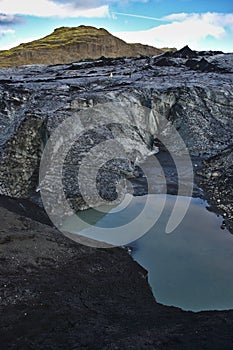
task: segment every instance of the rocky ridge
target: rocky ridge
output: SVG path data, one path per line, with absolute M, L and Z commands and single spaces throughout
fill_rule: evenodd
M 168 53 L 154 57 L 88 60 L 81 62 L 64 65 L 46 66 L 40 65 L 5 68 L 0 70 L 0 98 L 1 102 L 0 117 L 1 130 L 0 191 L 2 195 L 20 198 L 31 198 L 38 185 L 38 176 L 40 159 L 47 139 L 61 122 L 70 117 L 77 117 L 77 123 L 82 123 L 86 131 L 70 150 L 65 160 L 65 186 L 66 194 L 76 209 L 83 209 L 87 207 L 80 194 L 80 190 L 75 181 L 79 166 L 86 155 L 94 146 L 113 139 L 119 140 L 125 150 L 118 154 L 118 158 L 127 158 L 131 161 L 116 161 L 101 169 L 103 175 L 99 177 L 99 189 L 105 200 L 113 200 L 116 196 L 115 185 L 122 176 L 134 177 L 134 164 L 146 158 L 149 154 L 157 152 L 156 139 L 163 138 L 169 141 L 168 147 L 170 152 L 179 153 L 182 147 L 171 132 L 168 121 L 174 125 L 183 139 L 191 156 L 206 159 L 219 155 L 232 143 L 232 120 L 233 110 L 232 87 L 233 55 L 216 52 L 194 52 L 187 47 L 172 54 Z M 205 59 L 205 68 L 197 63 Z M 90 199 L 98 205 L 99 197 Z M 195 66 L 191 68 L 190 59 L 195 60 Z M 51 176 L 56 178 L 56 165 Z M 231 204 L 225 214 L 230 215 Z M 90 110 L 96 111 L 93 115 L 89 115 Z M 102 158 L 103 154 L 99 153 L 97 157 Z M 106 187 L 106 183 L 114 185 Z M 100 121 L 103 125 L 98 125 Z M 97 126 L 93 129 L 96 122 Z

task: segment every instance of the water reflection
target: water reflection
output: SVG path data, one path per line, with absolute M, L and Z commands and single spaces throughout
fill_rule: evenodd
M 172 234 L 168 235 L 164 234 L 167 220 L 175 199 L 173 196 L 168 196 L 165 209 L 157 224 L 144 236 L 137 241 L 133 243 L 133 258 L 148 270 L 149 274 L 149 282 L 157 301 L 164 304 L 177 306 L 187 310 L 199 311 L 204 310 L 228 309 L 233 308 L 233 281 L 232 277 L 233 267 L 233 236 L 226 230 L 220 228 L 222 219 L 207 210 L 205 202 L 199 199 L 192 199 L 190 207 L 184 219 L 180 225 Z
M 220 228 L 222 219 L 207 210 L 205 202 L 199 199 L 192 199 L 189 209 L 182 223 L 170 234 L 165 233 L 166 226 L 177 196 L 167 195 L 150 195 L 149 202 L 151 208 L 150 215 L 143 219 L 150 221 L 157 212 L 161 211 L 161 204 L 166 197 L 165 207 L 157 222 L 145 235 L 131 243 L 133 258 L 149 271 L 149 282 L 157 301 L 164 304 L 177 306 L 187 310 L 197 311 L 202 310 L 228 309 L 233 308 L 233 281 L 232 277 L 233 267 L 233 236 L 226 230 Z M 81 214 L 83 219 L 91 223 L 92 227 L 83 226 L 77 230 L 77 225 L 74 218 L 70 218 L 63 226 L 71 232 L 76 232 L 89 237 L 100 239 L 99 232 L 95 233 L 97 228 L 110 228 L 110 232 L 114 228 L 125 235 L 128 241 L 133 240 L 136 232 L 140 227 L 136 221 L 129 231 L 119 230 L 128 222 L 138 215 L 144 206 L 147 196 L 131 197 L 127 206 L 108 208 L 109 212 L 98 214 L 93 210 L 87 210 Z M 104 242 L 110 239 L 105 229 L 101 238 Z M 182 205 L 182 197 L 178 198 Z

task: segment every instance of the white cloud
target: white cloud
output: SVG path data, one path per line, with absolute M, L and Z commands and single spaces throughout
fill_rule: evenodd
M 202 15 L 204 20 L 209 22 L 210 23 L 226 27 L 228 27 L 233 30 L 233 13 L 226 14 L 222 13 L 207 13 Z
M 72 4 L 77 8 L 81 8 L 85 9 L 90 8 L 96 8 L 102 5 L 109 5 L 113 3 L 118 3 L 126 4 L 130 2 L 135 3 L 146 3 L 150 1 L 151 0 L 52 0 L 53 2 L 60 3 L 67 3 Z M 161 1 L 159 0 L 153 0 L 156 1 Z
M 194 49 L 202 49 L 203 41 L 210 37 L 219 40 L 223 38 L 227 35 L 226 29 L 233 29 L 233 14 L 211 13 L 198 14 L 196 13 L 191 14 L 181 13 L 173 14 L 162 18 L 166 21 L 171 21 L 171 23 L 160 25 L 149 30 L 130 32 L 122 32 L 114 33 L 115 35 L 128 42 L 139 42 L 158 47 L 175 47 L 180 48 L 188 44 L 188 45 Z
M 1 26 L 6 25 L 6 26 L 19 23 L 22 22 L 21 18 L 13 15 L 9 15 L 0 13 L 0 24 Z
M 196 13 L 189 13 L 191 14 L 185 13 L 177 13 L 173 14 L 163 17 L 164 20 L 175 21 L 180 21 L 180 22 L 194 19 L 196 20 L 200 20 L 207 23 L 215 25 L 226 26 L 230 26 L 233 30 L 233 13 L 228 13 L 230 14 L 222 13 L 208 12 L 200 14 Z
M 6 34 L 14 34 L 15 32 L 15 30 L 11 29 L 0 29 L 0 32 Z
M 15 30 L 11 29 L 5 29 L 1 27 L 0 28 L 0 38 L 5 37 L 7 35 L 13 35 L 15 34 Z M 4 50 L 4 48 L 1 48 L 1 45 L 0 48 L 0 50 Z
M 62 17 L 60 18 L 71 17 L 75 18 L 78 17 L 85 17 L 89 18 L 94 17 L 104 17 L 109 16 L 109 6 L 105 5 L 93 8 L 79 8 L 70 2 L 64 3 L 57 3 L 51 0 L 38 0 L 34 1 L 30 0 L 0 0 L 0 6 L 1 12 L 8 15 L 12 15 L 16 14 L 21 15 L 28 15 L 44 17 Z
M 15 30 L 11 29 L 6 29 L 0 28 L 0 36 L 4 36 L 8 34 L 12 34 L 11 35 L 15 34 Z
M 173 21 L 182 21 L 186 19 L 187 19 L 188 15 L 187 13 L 173 13 L 175 14 L 171 14 L 167 16 L 164 16 L 163 18 L 164 20 Z

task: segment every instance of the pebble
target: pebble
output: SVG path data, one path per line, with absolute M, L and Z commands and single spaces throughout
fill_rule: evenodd
M 219 173 L 217 172 L 213 172 L 212 175 L 214 177 L 218 177 L 219 175 Z

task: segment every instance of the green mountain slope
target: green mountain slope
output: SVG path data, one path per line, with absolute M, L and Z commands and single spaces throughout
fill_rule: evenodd
M 158 49 L 150 46 L 139 44 L 129 44 L 122 40 L 112 35 L 106 30 L 102 28 L 98 29 L 94 27 L 81 25 L 77 27 L 62 27 L 55 29 L 53 33 L 43 38 L 27 43 L 21 44 L 18 46 L 9 50 L 0 51 L 0 67 L 30 64 L 51 64 L 68 63 L 90 58 L 95 59 L 102 57 L 100 56 L 111 57 L 134 56 L 136 57 L 142 55 L 159 55 L 168 49 Z

